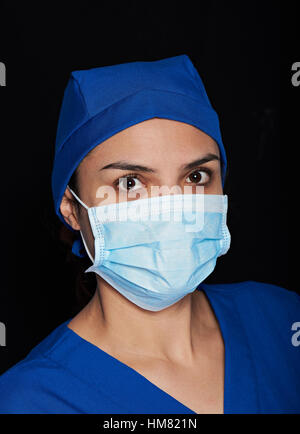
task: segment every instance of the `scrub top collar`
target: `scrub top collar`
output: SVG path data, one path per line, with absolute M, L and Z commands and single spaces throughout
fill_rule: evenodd
M 108 399 L 117 403 L 120 413 L 185 414 L 196 414 L 195 412 L 161 389 L 137 371 L 117 359 L 98 347 L 84 339 L 67 326 L 71 319 L 59 325 L 52 337 L 57 342 L 46 355 L 87 383 L 93 388 L 99 389 L 106 394 Z M 239 316 L 238 305 L 235 301 L 235 297 L 226 295 L 227 291 L 221 288 L 204 284 L 200 284 L 197 289 L 204 291 L 219 323 L 224 343 L 225 351 L 224 408 L 224 414 L 237 413 L 260 413 L 260 409 L 254 361 L 247 339 L 247 331 Z M 54 351 L 57 346 L 63 339 L 63 344 L 59 346 L 59 351 Z M 127 389 L 130 384 L 130 393 Z M 81 357 L 84 352 L 85 358 Z

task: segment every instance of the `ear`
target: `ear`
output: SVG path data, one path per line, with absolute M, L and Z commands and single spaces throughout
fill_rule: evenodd
M 61 214 L 62 214 L 66 222 L 75 230 L 80 230 L 80 228 L 78 216 L 76 212 L 76 208 L 75 206 L 74 199 L 70 191 L 69 191 L 67 187 L 66 189 L 63 196 L 60 207 Z

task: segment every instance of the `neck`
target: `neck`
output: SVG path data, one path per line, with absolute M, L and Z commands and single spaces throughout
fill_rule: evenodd
M 203 291 L 195 290 L 173 305 L 158 312 L 153 312 L 140 308 L 128 300 L 97 275 L 97 287 L 93 298 L 88 304 L 69 324 L 70 328 L 95 345 L 108 352 L 117 356 L 121 354 L 129 358 L 143 357 L 161 359 L 186 365 L 193 362 L 203 343 L 218 330 L 218 323 Z

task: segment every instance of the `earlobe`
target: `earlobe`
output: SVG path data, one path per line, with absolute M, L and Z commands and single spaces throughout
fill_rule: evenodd
M 71 193 L 67 192 L 65 192 L 61 202 L 60 209 L 62 215 L 67 223 L 75 230 L 80 230 L 80 226 L 78 220 L 75 208 L 75 206 L 71 197 L 67 197 L 67 195 Z

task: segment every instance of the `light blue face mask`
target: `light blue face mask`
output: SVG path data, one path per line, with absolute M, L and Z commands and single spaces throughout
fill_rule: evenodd
M 126 298 L 140 307 L 152 311 L 158 311 L 172 305 L 194 290 L 214 270 L 217 258 L 227 252 L 230 246 L 230 234 L 226 224 L 227 208 L 227 195 L 185 194 L 165 195 L 98 206 L 90 207 L 83 203 L 73 191 L 68 187 L 74 196 L 87 210 L 94 238 L 95 258 L 93 258 L 80 231 L 84 246 L 93 264 L 84 272 L 95 272 Z

